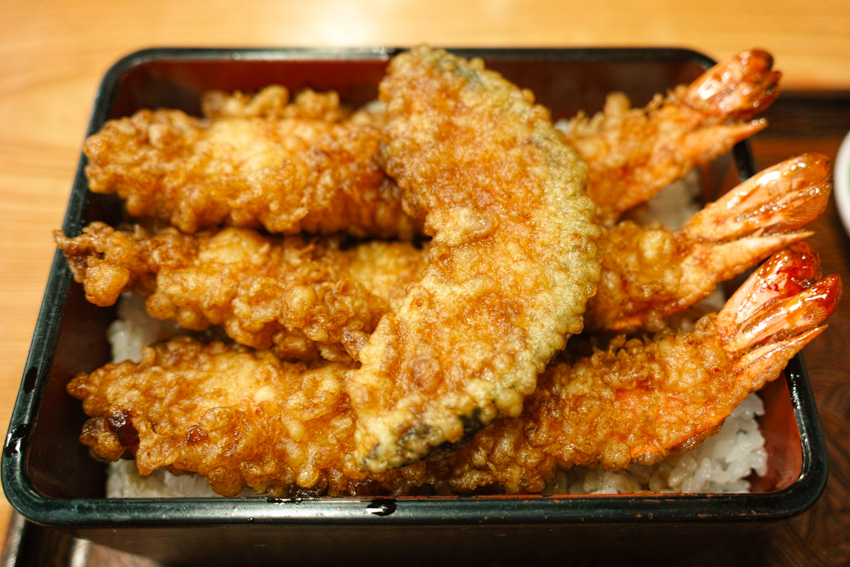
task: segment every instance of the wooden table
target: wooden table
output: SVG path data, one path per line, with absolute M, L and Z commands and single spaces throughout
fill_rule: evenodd
M 0 312 L 0 427 L 6 428 L 17 390 L 53 251 L 51 231 L 60 226 L 95 92 L 105 70 L 123 54 L 149 46 L 250 46 L 409 45 L 422 42 L 458 46 L 689 46 L 718 59 L 751 47 L 763 47 L 775 53 L 787 92 L 769 112 L 771 127 L 752 141 L 759 168 L 798 152 L 816 150 L 834 156 L 841 138 L 850 127 L 850 13 L 844 0 L 825 0 L 815 3 L 798 0 L 720 0 L 710 3 L 669 2 L 664 0 L 576 2 L 492 0 L 408 2 L 324 0 L 305 2 L 217 2 L 148 0 L 144 3 L 46 0 L 5 0 L 0 8 Z M 692 559 L 698 563 L 756 564 L 835 565 L 850 563 L 850 435 L 850 379 L 845 361 L 845 337 L 850 337 L 850 310 L 842 304 L 828 331 L 807 349 L 806 356 L 829 445 L 831 477 L 825 494 L 815 507 L 751 549 L 708 552 Z M 831 206 L 810 243 L 820 252 L 826 272 L 838 272 L 850 283 L 850 244 Z M 12 509 L 0 498 L 0 533 L 4 533 Z

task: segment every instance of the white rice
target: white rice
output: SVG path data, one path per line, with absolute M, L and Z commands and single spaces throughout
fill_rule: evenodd
M 767 455 L 756 417 L 764 414 L 763 402 L 758 395 L 752 394 L 738 406 L 724 423 L 719 433 L 690 451 L 671 455 L 653 466 L 633 465 L 628 469 L 617 471 L 580 467 L 558 472 L 555 483 L 545 491 L 550 494 L 622 494 L 647 492 L 662 493 L 734 493 L 749 492 L 750 486 L 749 477 L 753 474 L 764 476 L 767 470 Z M 179 497 L 217 497 L 203 477 L 194 474 L 174 475 L 161 468 L 146 477 L 140 476 L 133 461 L 123 460 L 109 464 L 107 484 L 107 498 Z M 241 496 L 252 496 L 252 492 L 247 488 Z
M 120 460 L 109 464 L 106 494 L 108 498 L 186 497 L 214 497 L 218 496 L 203 477 L 195 474 L 174 475 L 163 469 L 158 469 L 149 475 L 144 477 L 139 474 L 134 461 L 128 460 Z
M 111 347 L 112 358 L 114 362 L 129 360 L 137 363 L 141 361 L 142 353 L 142 348 L 173 337 L 184 332 L 171 322 L 155 320 L 146 314 L 143 297 L 130 293 L 123 293 L 118 303 L 118 318 L 107 328 L 107 337 Z
M 751 394 L 725 421 L 720 432 L 689 452 L 672 455 L 653 466 L 632 465 L 628 470 L 614 471 L 579 467 L 559 472 L 555 483 L 546 492 L 562 494 L 607 494 L 653 492 L 701 493 L 748 492 L 750 487 L 748 479 L 752 474 L 765 476 L 767 468 L 767 455 L 757 419 L 764 411 L 763 403 L 757 394 Z M 125 461 L 110 464 L 107 483 L 107 497 L 205 497 L 216 496 L 203 477 L 191 474 L 176 476 L 164 470 L 158 470 L 146 477 L 140 477 L 133 461 Z M 143 300 L 133 294 L 124 294 L 119 305 L 119 317 L 110 327 L 108 333 L 115 360 L 140 360 L 142 346 L 172 337 L 180 332 L 173 324 L 156 321 L 145 315 Z M 680 227 L 697 209 L 696 199 L 700 188 L 698 173 L 694 172 L 683 180 L 668 187 L 639 210 L 633 217 L 636 222 L 644 223 L 656 220 L 670 228 Z M 700 312 L 717 311 L 726 299 L 718 292 L 702 302 L 694 316 Z M 692 322 L 686 319 L 677 322 L 687 331 Z M 242 495 L 249 496 L 254 492 L 246 490 Z
M 607 494 L 648 492 L 667 493 L 712 493 L 749 492 L 750 484 L 747 478 L 753 473 L 763 477 L 767 471 L 767 455 L 756 417 L 764 414 L 763 402 L 757 394 L 750 394 L 725 421 L 719 433 L 690 451 L 671 455 L 653 466 L 633 465 L 628 470 L 614 471 L 578 467 L 558 473 L 555 485 L 548 492 L 564 494 Z

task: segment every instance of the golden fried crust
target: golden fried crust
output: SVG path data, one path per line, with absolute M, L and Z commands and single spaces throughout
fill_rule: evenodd
M 599 241 L 602 258 L 602 271 L 597 295 L 589 302 L 586 317 L 587 327 L 592 330 L 607 329 L 624 320 L 636 327 L 641 326 L 657 331 L 665 327 L 665 312 L 660 307 L 682 303 L 684 307 L 694 302 L 684 302 L 687 295 L 682 291 L 685 266 L 683 261 L 689 245 L 695 245 L 678 238 L 673 232 L 660 227 L 640 227 L 630 221 L 622 221 L 613 229 L 605 231 Z M 706 274 L 700 274 L 706 280 Z
M 703 439 L 750 391 L 779 375 L 779 367 L 767 375 L 734 373 L 735 354 L 723 350 L 712 317 L 704 317 L 691 334 L 665 334 L 648 341 L 618 339 L 608 349 L 575 361 L 555 360 L 541 376 L 539 386 L 518 418 L 502 418 L 479 431 L 468 444 L 446 455 L 383 473 L 365 473 L 355 457 L 355 417 L 341 383 L 348 366 L 325 361 L 309 364 L 283 362 L 270 354 L 217 343 L 204 345 L 186 336 L 145 350 L 142 362 L 110 364 L 89 374 L 79 374 L 68 385 L 69 394 L 83 401 L 83 408 L 90 417 L 80 439 L 102 458 L 114 460 L 126 453 L 134 455 L 142 475 L 162 466 L 204 475 L 221 495 L 236 495 L 245 485 L 269 495 L 306 493 L 320 495 L 467 493 L 490 487 L 512 493 L 541 491 L 558 468 L 599 463 L 610 469 L 624 468 L 634 459 L 653 462 L 690 439 Z
M 79 375 L 68 384 L 69 394 L 83 401 L 83 408 L 92 418 L 87 422 L 81 441 L 105 458 L 116 458 L 115 445 L 123 445 L 133 454 L 142 475 L 164 465 L 176 471 L 196 471 L 207 478 L 216 492 L 230 496 L 238 494 L 246 483 L 260 492 L 281 493 L 272 487 L 300 486 L 335 493 L 340 491 L 335 479 L 354 467 L 350 461 L 353 421 L 339 378 L 344 367 L 338 363 L 323 362 L 318 367 L 281 361 L 268 352 L 258 353 L 218 343 L 206 346 L 185 337 L 145 350 L 141 363 L 111 364 L 92 373 Z
M 280 85 L 269 85 L 254 95 L 238 91 L 232 93 L 216 90 L 204 91 L 201 96 L 201 108 L 203 116 L 212 120 L 224 118 L 265 118 L 270 120 L 291 119 L 314 119 L 332 122 L 339 122 L 350 117 L 350 111 L 341 106 L 338 94 L 334 91 L 318 92 L 307 89 L 298 93 L 294 101 L 290 104 L 290 94 L 288 89 Z
M 541 491 L 553 478 L 557 467 L 567 468 L 577 465 L 600 465 L 613 470 L 626 467 L 636 458 L 648 463 L 659 460 L 684 441 L 714 429 L 752 389 L 751 377 L 737 375 L 732 371 L 733 357 L 722 349 L 711 317 L 705 317 L 695 332 L 675 336 L 668 333 L 647 341 L 618 338 L 605 350 L 570 362 L 565 359 L 553 362 L 540 377 L 537 391 L 528 399 L 522 415 L 518 418 L 499 420 L 481 431 L 468 445 L 434 465 L 429 482 L 439 484 L 444 491 L 469 492 L 488 485 L 512 493 Z
M 586 299 L 594 293 L 600 269 L 594 242 L 600 232 L 594 220 L 594 206 L 584 193 L 585 167 L 552 127 L 546 110 L 533 104 L 533 96 L 483 68 L 481 62 L 467 62 L 424 47 L 394 58 L 380 87 L 381 100 L 387 105 L 386 143 L 381 151 L 387 171 L 402 187 L 405 209 L 424 220 L 426 233 L 433 236 L 427 267 L 421 279 L 411 286 L 397 314 L 385 317 L 360 353 L 362 368 L 351 373 L 346 384 L 358 416 L 358 453 L 370 469 L 376 472 L 414 461 L 445 442 L 453 443 L 499 416 L 520 414 L 523 398 L 534 390 L 536 377 L 569 334 L 580 332 Z
M 347 231 L 353 235 L 410 238 L 418 226 L 402 212 L 397 188 L 376 163 L 381 131 L 367 121 L 326 121 L 333 105 L 326 100 L 306 102 L 287 113 L 288 107 L 278 108 L 271 95 L 264 94 L 254 109 L 251 102 L 207 101 L 207 111 L 216 117 L 208 121 L 192 117 L 178 110 L 142 110 L 130 117 L 109 121 L 85 142 L 84 150 L 89 162 L 85 169 L 92 192 L 113 193 L 126 200 L 126 209 L 131 216 L 160 218 L 189 233 L 224 223 L 241 227 L 262 227 L 272 232 L 291 233 L 302 231 L 321 233 Z
M 590 179 L 588 193 L 598 207 L 601 219 L 607 224 L 613 223 L 621 213 L 645 201 L 669 183 L 682 176 L 695 166 L 706 163 L 730 149 L 737 143 L 762 130 L 766 125 L 765 120 L 751 120 L 754 116 L 769 107 L 779 94 L 780 72 L 773 69 L 773 57 L 762 49 L 742 52 L 714 66 L 688 85 L 679 85 L 664 96 L 657 94 L 645 108 L 633 108 L 625 93 L 612 93 L 607 97 L 604 110 L 589 119 L 582 113 L 574 118 L 565 129 L 567 139 L 588 163 Z
M 426 263 L 423 252 L 409 243 L 373 241 L 342 249 L 338 237 L 269 237 L 250 229 L 231 228 L 188 235 L 169 227 L 152 236 L 138 226 L 132 231 L 118 231 L 102 223 L 92 223 L 78 236 L 70 239 L 57 232 L 57 244 L 63 249 L 76 280 L 83 283 L 88 300 L 98 305 L 112 305 L 122 291 L 134 291 L 146 296 L 146 311 L 155 318 L 175 321 L 186 329 L 201 330 L 219 324 L 238 343 L 262 349 L 272 348 L 282 358 L 310 359 L 320 351 L 326 358 L 345 359 L 355 355 L 382 315 L 399 304 L 407 284 L 416 279 Z
M 671 451 L 692 447 L 710 435 L 748 394 L 779 376 L 789 359 L 825 329 L 823 323 L 837 307 L 842 283 L 836 275 L 819 280 L 819 262 L 808 247 L 799 244 L 769 259 L 744 283 L 717 315 L 704 316 L 689 333 L 664 332 L 649 340 L 616 338 L 607 350 L 550 364 L 519 417 L 499 419 L 478 433 L 468 444 L 447 456 L 372 475 L 360 468 L 354 415 L 342 384 L 348 366 L 323 360 L 312 365 L 285 363 L 270 354 L 216 343 L 206 346 L 185 336 L 146 350 L 140 363 L 111 364 L 89 374 L 81 373 L 68 383 L 68 393 L 81 400 L 90 419 L 83 428 L 82 441 L 104 458 L 117 459 L 125 452 L 135 454 L 142 474 L 160 466 L 202 473 L 221 494 L 237 494 L 245 484 L 265 493 L 394 494 L 469 492 L 484 487 L 498 487 L 510 492 L 541 490 L 558 467 L 599 463 L 614 470 L 633 462 L 651 463 Z

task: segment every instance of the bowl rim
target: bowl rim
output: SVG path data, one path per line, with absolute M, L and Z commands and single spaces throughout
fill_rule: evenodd
M 61 312 L 71 284 L 71 274 L 59 250 L 55 253 L 3 451 L 0 474 L 7 499 L 23 516 L 36 523 L 52 527 L 79 528 L 195 525 L 270 524 L 421 525 L 590 524 L 771 522 L 788 519 L 805 511 L 821 496 L 827 482 L 826 448 L 802 355 L 793 357 L 785 373 L 802 447 L 801 475 L 788 488 L 768 493 L 726 494 L 677 494 L 556 496 L 540 495 L 375 498 L 192 498 L 170 499 L 148 498 L 119 499 L 97 498 L 71 499 L 47 497 L 36 490 L 26 471 L 26 455 L 29 438 L 49 372 L 50 357 L 57 343 Z M 336 48 L 190 48 L 156 47 L 133 52 L 119 59 L 104 75 L 93 104 L 87 135 L 97 132 L 106 120 L 122 76 L 141 64 L 165 59 L 189 61 L 386 60 L 406 48 L 386 47 Z M 710 57 L 688 48 L 446 48 L 464 57 L 571 60 L 601 62 L 690 62 L 708 68 L 716 62 Z M 62 227 L 66 233 L 79 233 L 87 204 L 84 158 L 81 154 Z M 755 173 L 752 152 L 747 141 L 737 144 L 731 153 L 742 181 Z
M 844 138 L 839 148 L 834 166 L 834 172 L 835 200 L 842 223 L 846 232 L 850 235 L 850 132 L 848 132 Z

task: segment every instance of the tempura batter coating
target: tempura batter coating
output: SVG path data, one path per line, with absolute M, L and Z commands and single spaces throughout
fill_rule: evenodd
M 134 456 L 141 473 L 146 475 L 157 467 L 167 465 L 175 471 L 195 471 L 205 476 L 215 491 L 224 495 L 237 495 L 246 484 L 264 493 L 272 487 L 299 486 L 320 492 L 337 493 L 348 489 L 351 475 L 344 475 L 346 455 L 351 455 L 354 422 L 339 380 L 345 368 L 341 363 L 322 361 L 316 366 L 281 361 L 269 352 L 252 352 L 245 348 L 216 343 L 206 346 L 186 336 L 146 350 L 139 365 L 129 362 L 107 366 L 88 375 L 80 375 L 68 384 L 68 393 L 82 400 L 86 414 L 102 417 L 87 421 L 80 439 L 103 458 L 115 460 L 126 452 Z M 357 469 L 353 459 L 349 458 L 351 469 Z
M 808 153 L 790 158 L 755 175 L 697 213 L 678 230 L 672 231 L 659 226 L 641 227 L 630 221 L 623 221 L 604 231 L 599 241 L 602 258 L 602 275 L 597 294 L 589 301 L 585 324 L 588 330 L 620 330 L 638 327 L 656 331 L 666 326 L 666 318 L 694 304 L 710 294 L 717 284 L 742 273 L 778 250 L 809 236 L 811 232 L 802 229 L 821 215 L 828 202 L 832 187 L 830 160 L 823 154 Z
M 427 252 L 407 243 L 369 242 L 341 250 L 338 237 L 266 238 L 248 229 L 226 229 L 217 234 L 181 235 L 172 228 L 149 238 L 139 227 L 132 233 L 117 231 L 95 222 L 73 239 L 57 236 L 78 281 L 83 283 L 88 299 L 99 305 L 112 305 L 118 293 L 130 289 L 149 296 L 147 308 L 152 317 L 174 319 L 190 329 L 203 329 L 212 324 L 224 324 L 232 338 L 246 345 L 267 349 L 273 343 L 276 353 L 286 358 L 315 356 L 316 346 L 326 358 L 355 357 L 382 315 L 399 309 L 407 286 L 418 278 L 427 263 Z M 757 174 L 696 214 L 675 232 L 658 226 L 641 227 L 627 220 L 604 230 L 598 242 L 602 258 L 601 281 L 597 294 L 589 299 L 585 321 L 589 330 L 647 329 L 654 332 L 666 327 L 666 318 L 689 307 L 710 294 L 717 284 L 745 271 L 776 251 L 811 234 L 802 229 L 822 213 L 831 191 L 830 162 L 823 154 L 809 153 L 791 158 Z
M 697 165 L 704 164 L 729 150 L 737 143 L 761 131 L 768 124 L 762 119 L 752 120 L 755 115 L 765 110 L 779 95 L 780 72 L 773 69 L 773 57 L 762 49 L 742 52 L 712 67 L 690 84 L 677 86 L 665 95 L 659 94 L 644 108 L 633 108 L 625 93 L 611 93 L 607 98 L 603 111 L 589 118 L 583 112 L 572 119 L 564 130 L 569 143 L 574 145 L 589 167 L 589 195 L 598 206 L 601 220 L 606 224 L 614 223 L 623 212 L 645 201 L 670 183 L 682 177 Z
M 547 110 L 533 104 L 533 97 L 476 62 L 466 62 L 440 50 L 421 47 L 394 58 L 378 91 L 387 108 L 386 142 L 382 150 L 386 169 L 402 189 L 405 208 L 413 217 L 424 218 L 426 234 L 433 236 L 427 267 L 420 281 L 413 284 L 395 316 L 386 316 L 360 352 L 361 368 L 351 372 L 346 384 L 358 417 L 358 452 L 367 467 L 376 472 L 415 461 L 445 442 L 453 443 L 499 416 L 520 414 L 523 399 L 535 389 L 536 377 L 570 334 L 581 332 L 586 299 L 594 293 L 600 269 L 594 242 L 599 234 L 592 203 L 585 194 L 585 166 L 552 127 Z
M 234 496 L 245 486 L 270 495 L 319 494 L 338 495 L 439 493 L 468 493 L 487 486 L 510 492 L 537 492 L 553 479 L 557 467 L 598 464 L 614 470 L 633 462 L 652 463 L 673 450 L 687 449 L 707 438 L 748 394 L 779 376 L 787 361 L 823 330 L 822 322 L 835 310 L 842 286 L 834 275 L 820 281 L 817 259 L 806 246 L 799 245 L 768 260 L 717 315 L 705 316 L 690 333 L 663 333 L 650 340 L 617 338 L 608 349 L 574 361 L 560 360 L 551 364 L 519 417 L 500 419 L 483 429 L 465 446 L 442 457 L 383 473 L 367 474 L 356 459 L 355 417 L 341 384 L 347 367 L 323 361 L 310 366 L 283 362 L 272 355 L 217 343 L 206 346 L 184 337 L 145 350 L 142 362 L 111 364 L 89 374 L 80 373 L 68 384 L 68 392 L 81 400 L 89 417 L 80 439 L 98 455 L 111 460 L 133 454 L 143 475 L 161 466 L 204 474 L 218 493 Z
M 408 237 L 422 227 L 401 212 L 397 187 L 374 170 L 374 141 L 369 133 L 379 130 L 386 119 L 380 105 L 367 105 L 353 113 L 341 105 L 336 92 L 302 91 L 290 105 L 288 90 L 275 84 L 254 95 L 216 91 L 202 92 L 201 109 L 207 120 L 198 121 L 174 110 L 141 111 L 131 118 L 110 121 L 86 143 L 90 163 L 86 170 L 94 192 L 116 193 L 126 199 L 129 213 L 135 216 L 157 216 L 189 232 L 224 222 L 240 226 L 261 226 L 277 232 L 333 232 L 345 229 L 358 236 Z M 604 111 L 589 119 L 581 113 L 564 127 L 566 137 L 589 166 L 589 193 L 607 224 L 613 223 L 621 212 L 639 204 L 698 164 L 705 163 L 766 126 L 765 120 L 749 120 L 777 98 L 780 73 L 772 70 L 772 59 L 769 53 L 758 50 L 742 53 L 713 67 L 690 85 L 679 85 L 666 96 L 659 95 L 644 109 L 633 109 L 623 93 L 611 93 Z M 251 189 L 237 198 L 239 189 Z M 315 164 L 319 174 L 307 170 Z M 229 133 L 240 139 L 228 140 Z
M 304 231 L 319 233 L 346 231 L 353 235 L 410 238 L 418 228 L 401 209 L 397 188 L 377 164 L 380 129 L 368 121 L 345 118 L 335 98 L 316 100 L 316 94 L 287 106 L 288 98 L 278 91 L 259 95 L 257 108 L 246 102 L 219 100 L 205 104 L 214 117 L 206 120 L 192 117 L 179 110 L 141 110 L 131 117 L 108 121 L 100 131 L 87 139 L 84 150 L 89 162 L 85 170 L 93 193 L 114 193 L 125 199 L 128 213 L 135 217 L 152 217 L 163 219 L 187 233 L 224 224 L 242 227 L 262 227 L 272 232 L 289 233 Z
M 291 119 L 323 120 L 329 122 L 338 122 L 351 118 L 351 111 L 340 103 L 338 93 L 334 91 L 318 92 L 309 89 L 299 92 L 293 102 L 289 103 L 290 95 L 289 90 L 281 85 L 271 85 L 253 94 L 245 93 L 241 91 L 228 92 L 217 90 L 204 91 L 201 95 L 201 110 L 204 117 L 211 120 L 226 118 L 265 118 L 270 120 Z
M 260 349 L 271 348 L 284 359 L 311 359 L 320 353 L 327 359 L 342 360 L 355 355 L 383 314 L 396 308 L 403 298 L 406 286 L 417 278 L 426 264 L 425 253 L 409 243 L 374 241 L 343 248 L 338 237 L 266 236 L 250 229 L 230 228 L 187 235 L 168 227 L 151 236 L 138 225 L 131 231 L 117 231 L 99 221 L 84 228 L 83 234 L 70 240 L 58 232 L 56 238 L 78 282 L 83 282 L 87 299 L 100 306 L 112 305 L 123 291 L 133 291 L 147 297 L 146 310 L 150 316 L 163 320 L 173 320 L 186 329 L 203 330 L 218 324 L 237 342 Z

